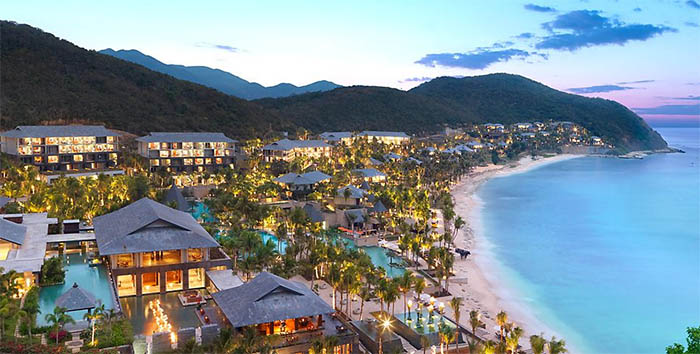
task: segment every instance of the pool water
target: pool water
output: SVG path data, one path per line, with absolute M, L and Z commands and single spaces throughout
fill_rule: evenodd
M 277 250 L 279 254 L 284 255 L 289 244 L 285 241 L 278 242 L 278 238 L 276 236 L 265 231 L 259 231 L 260 234 L 262 239 L 263 244 L 267 243 L 268 240 L 271 240 L 276 246 L 276 250 Z
M 402 266 L 403 260 L 397 256 L 393 256 L 391 252 L 379 246 L 367 246 L 363 247 L 358 247 L 369 256 L 373 264 L 377 267 L 381 267 L 386 271 L 386 275 L 390 278 L 395 278 L 401 276 L 405 273 L 406 269 Z M 356 249 L 359 248 L 350 240 L 343 237 L 339 237 L 347 248 Z
M 110 309 L 114 308 L 113 298 L 111 285 L 104 265 L 98 265 L 94 267 L 89 267 L 86 254 L 73 253 L 64 256 L 64 265 L 66 273 L 64 284 L 44 287 L 40 288 L 39 304 L 41 312 L 37 316 L 37 325 L 42 326 L 49 325 L 45 320 L 45 315 L 53 313 L 56 299 L 71 288 L 75 282 L 83 289 L 89 291 L 99 301 L 105 305 L 105 309 Z M 75 311 L 66 313 L 76 321 L 82 321 L 84 314 L 88 311 Z
M 206 223 L 216 222 L 216 219 L 212 216 L 208 207 L 205 203 L 201 202 L 194 202 L 190 214 L 198 221 L 202 220 Z
M 172 293 L 146 295 L 122 298 L 120 300 L 123 314 L 130 320 L 135 335 L 152 335 L 156 326 L 155 319 L 151 310 L 149 310 L 149 301 L 160 299 L 160 305 L 167 316 L 174 332 L 181 328 L 196 327 L 202 325 L 195 313 L 197 306 L 182 306 L 177 296 L 177 292 L 171 292 Z
M 441 317 L 435 310 L 433 313 L 433 324 L 428 323 L 429 311 L 424 308 L 421 311 L 421 325 L 418 327 L 418 320 L 417 311 L 410 311 L 410 320 L 408 317 L 409 313 L 404 313 L 395 315 L 396 320 L 397 319 L 417 333 L 421 335 L 425 334 L 438 333 L 439 331 L 439 326 L 441 322 Z M 456 325 L 452 321 L 445 319 L 443 323 L 449 328 L 456 329 Z

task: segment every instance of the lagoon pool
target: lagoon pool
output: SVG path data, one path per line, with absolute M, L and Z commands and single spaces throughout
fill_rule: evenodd
M 366 246 L 364 247 L 358 247 L 363 251 L 369 256 L 373 264 L 378 267 L 382 267 L 386 272 L 387 276 L 391 278 L 395 278 L 404 274 L 406 270 L 403 265 L 404 263 L 402 259 L 397 256 L 393 256 L 392 252 L 381 247 L 377 246 Z M 344 244 L 347 247 L 354 249 L 358 248 L 352 241 L 344 237 L 340 237 L 340 239 Z
M 113 309 L 114 305 L 111 286 L 106 269 L 104 265 L 98 265 L 94 267 L 89 267 L 86 254 L 73 253 L 64 256 L 64 265 L 66 273 L 64 284 L 42 287 L 41 286 L 39 298 L 40 314 L 37 315 L 37 326 L 43 326 L 48 324 L 45 320 L 46 314 L 53 313 L 56 299 L 71 288 L 75 282 L 79 287 L 92 293 L 98 301 L 105 305 L 105 309 Z M 75 320 L 79 321 L 83 320 L 83 316 L 88 311 L 75 311 L 67 313 Z
M 201 202 L 194 202 L 190 214 L 198 221 L 202 221 L 206 223 L 211 223 L 217 220 L 212 216 L 208 207 L 205 203 Z
M 276 246 L 276 250 L 277 250 L 279 254 L 284 255 L 286 252 L 286 248 L 288 247 L 288 243 L 285 241 L 278 242 L 278 238 L 274 235 L 265 231 L 258 231 L 261 236 L 263 244 L 264 243 L 265 243 L 269 240 L 271 240 Z

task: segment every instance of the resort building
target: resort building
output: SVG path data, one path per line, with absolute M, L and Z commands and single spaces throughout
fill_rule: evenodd
M 595 146 L 600 146 L 604 145 L 603 141 L 600 137 L 596 136 L 592 136 L 591 139 L 591 144 Z
M 14 129 L 0 133 L 1 152 L 17 157 L 20 163 L 37 166 L 40 171 L 45 173 L 58 172 L 70 172 L 92 170 L 106 170 L 116 167 L 119 153 L 118 139 L 120 135 L 102 126 L 68 125 L 56 126 L 19 126 Z
M 534 126 L 530 123 L 517 123 L 513 125 L 513 127 L 514 129 L 520 131 L 529 131 Z
M 340 320 L 329 305 L 302 283 L 287 280 L 267 272 L 261 272 L 255 278 L 241 285 L 213 293 L 212 297 L 225 318 L 225 323 L 237 331 L 249 326 L 254 326 L 257 335 L 264 336 L 276 335 L 271 344 L 274 350 L 280 354 L 308 353 L 314 341 L 324 337 L 335 336 L 338 341 L 334 348 L 328 349 L 328 353 L 339 354 L 359 353 L 359 337 L 350 329 L 349 325 Z
M 362 180 L 368 182 L 373 183 L 382 182 L 386 181 L 387 175 L 374 168 L 364 168 L 362 169 L 356 169 L 352 172 L 359 175 Z
M 348 145 L 352 143 L 353 137 L 351 132 L 324 132 L 319 135 L 319 137 L 328 143 L 332 144 L 336 144 L 340 143 Z
M 274 179 L 273 181 L 283 186 L 292 194 L 305 194 L 310 193 L 315 185 L 329 181 L 332 177 L 319 171 L 312 171 L 303 174 L 289 173 Z
M 299 157 L 314 158 L 330 157 L 332 146 L 321 140 L 295 140 L 283 139 L 267 145 L 263 147 L 263 157 L 266 162 L 270 162 L 280 160 L 290 162 L 295 158 Z
M 383 144 L 392 145 L 398 145 L 410 142 L 410 136 L 403 132 L 379 131 L 364 131 L 357 134 L 357 138 L 366 140 L 370 142 L 378 142 Z
M 160 170 L 171 172 L 183 172 L 187 173 L 198 172 L 214 172 L 219 169 L 225 167 L 233 168 L 236 156 L 236 141 L 227 137 L 222 133 L 198 132 L 152 132 L 148 135 L 135 139 L 138 143 L 138 153 L 149 160 L 149 171 L 154 172 Z
M 336 206 L 349 207 L 353 207 L 362 206 L 367 199 L 368 193 L 361 189 L 352 185 L 348 185 L 338 190 L 334 199 L 334 203 Z
M 496 131 L 503 132 L 504 130 L 504 126 L 503 124 L 493 123 L 487 123 L 483 125 L 485 127 L 487 131 Z
M 119 297 L 184 290 L 205 287 L 205 272 L 209 270 L 226 269 L 231 267 L 231 259 L 220 250 L 219 245 L 190 214 L 168 207 L 147 198 L 143 198 L 123 208 L 108 214 L 94 218 L 95 237 L 99 254 L 109 258 L 109 266 Z

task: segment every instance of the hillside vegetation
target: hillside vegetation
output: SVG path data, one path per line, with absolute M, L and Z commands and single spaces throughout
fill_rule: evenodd
M 260 137 L 275 131 L 293 131 L 304 128 L 317 133 L 327 130 L 399 130 L 411 133 L 431 133 L 441 130 L 444 126 L 493 122 L 512 123 L 522 121 L 568 120 L 579 124 L 616 145 L 622 150 L 644 150 L 666 148 L 666 142 L 638 116 L 623 106 L 613 101 L 590 98 L 564 93 L 517 75 L 499 74 L 462 78 L 437 78 L 407 92 L 390 88 L 355 86 L 282 98 L 246 101 L 194 83 L 179 80 L 136 64 L 84 49 L 30 26 L 1 21 L 0 26 L 0 103 L 0 129 L 9 129 L 21 124 L 84 123 L 100 124 L 139 135 L 151 131 L 220 131 L 234 138 Z

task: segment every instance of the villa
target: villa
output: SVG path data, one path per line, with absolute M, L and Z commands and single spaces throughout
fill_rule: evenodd
M 498 131 L 503 132 L 504 130 L 504 126 L 503 124 L 493 123 L 487 123 L 483 125 L 485 127 L 487 131 Z
M 226 324 L 238 332 L 249 326 L 253 326 L 257 335 L 263 336 L 278 335 L 271 344 L 276 352 L 282 354 L 305 353 L 309 351 L 314 340 L 328 336 L 335 336 L 338 340 L 337 345 L 328 353 L 341 354 L 359 353 L 359 338 L 350 328 L 335 315 L 335 311 L 323 300 L 302 283 L 287 280 L 267 272 L 261 272 L 255 278 L 241 285 L 213 293 L 212 298 L 222 313 Z
M 330 180 L 332 177 L 319 171 L 312 171 L 303 174 L 289 173 L 274 179 L 273 181 L 284 186 L 293 194 L 303 193 L 302 194 L 311 192 L 314 186 L 320 183 L 326 182 Z
M 148 135 L 135 139 L 138 143 L 138 153 L 149 160 L 149 171 L 154 172 L 160 170 L 171 172 L 182 172 L 186 173 L 199 172 L 214 172 L 223 167 L 234 167 L 236 155 L 236 140 L 230 139 L 222 133 L 200 132 L 152 132 Z
M 329 158 L 331 155 L 331 148 L 333 147 L 322 140 L 295 140 L 283 139 L 267 145 L 263 147 L 263 157 L 266 162 L 271 162 L 279 160 L 290 162 L 296 157 L 317 158 L 325 157 Z
M 334 201 L 334 205 L 346 207 L 350 206 L 354 207 L 363 205 L 367 198 L 368 194 L 367 192 L 359 188 L 352 185 L 348 185 L 344 187 L 339 189 L 338 188 Z
M 328 143 L 333 144 L 341 143 L 348 145 L 353 141 L 353 137 L 351 132 L 324 132 L 319 135 L 319 137 Z
M 603 145 L 603 141 L 600 137 L 596 136 L 592 136 L 591 139 L 591 141 L 592 145 L 597 146 L 601 146 Z
M 364 168 L 362 169 L 354 169 L 352 172 L 360 176 L 362 180 L 368 182 L 373 183 L 382 182 L 386 181 L 387 175 L 374 168 Z
M 515 123 L 513 127 L 518 130 L 521 131 L 529 131 L 534 126 L 530 123 Z
M 370 142 L 374 141 L 377 142 L 388 145 L 400 145 L 409 142 L 410 138 L 406 133 L 402 132 L 380 131 L 364 131 L 357 134 L 357 138 L 364 139 Z
M 69 125 L 58 125 L 54 126 L 19 126 L 14 129 L 0 133 L 1 152 L 17 157 L 22 164 L 37 166 L 41 172 L 47 173 L 56 172 L 78 172 L 106 170 L 116 167 L 119 153 L 118 141 L 120 134 L 105 128 L 104 126 Z
M 232 260 L 219 249 L 220 245 L 190 214 L 168 207 L 147 198 L 143 198 L 117 211 L 94 218 L 95 237 L 99 254 L 109 258 L 109 267 L 119 297 L 185 290 L 205 287 L 205 271 L 216 270 L 231 268 Z

